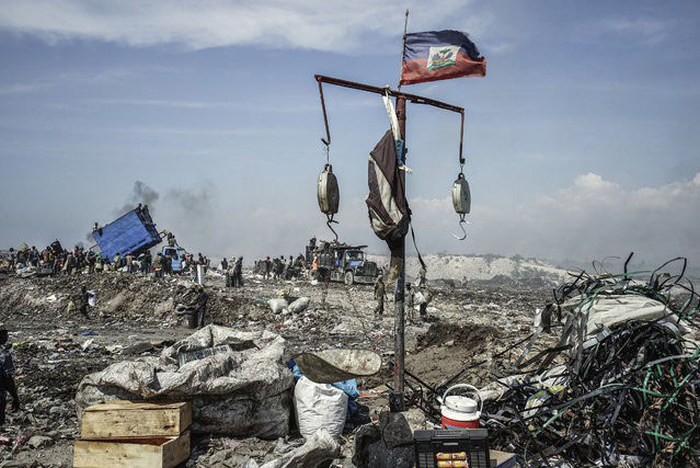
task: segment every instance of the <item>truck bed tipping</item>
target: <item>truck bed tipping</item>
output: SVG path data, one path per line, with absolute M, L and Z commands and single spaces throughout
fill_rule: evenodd
M 139 207 L 126 213 L 114 221 L 93 231 L 92 235 L 104 256 L 111 260 L 118 252 L 121 256 L 130 255 L 137 255 L 161 242 L 161 238 L 147 210 Z

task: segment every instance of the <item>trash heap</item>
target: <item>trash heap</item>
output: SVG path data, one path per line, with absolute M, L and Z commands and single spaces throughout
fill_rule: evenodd
M 101 371 L 85 376 L 80 384 L 75 400 L 80 409 L 110 400 L 191 400 L 193 409 L 192 431 L 242 437 L 255 436 L 264 439 L 273 439 L 286 436 L 289 430 L 289 422 L 293 376 L 282 362 L 285 339 L 269 331 L 253 332 L 242 332 L 210 324 L 162 351 L 159 358 L 149 356 L 113 364 Z
M 555 301 L 537 314 L 535 332 L 509 373 L 481 391 L 486 400 L 484 418 L 492 445 L 520 454 L 529 466 L 650 466 L 697 466 L 700 455 L 700 386 L 698 332 L 698 295 L 689 281 L 684 278 L 685 259 L 673 259 L 652 273 L 645 282 L 638 280 L 639 274 L 625 273 L 618 275 L 581 273 L 554 291 Z M 535 353 L 546 335 L 558 333 L 557 344 Z M 672 264 L 682 265 L 679 274 L 658 273 L 664 268 L 670 268 Z

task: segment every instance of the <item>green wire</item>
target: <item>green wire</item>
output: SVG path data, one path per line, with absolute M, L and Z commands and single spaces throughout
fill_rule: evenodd
M 670 373 L 675 387 L 678 387 L 678 383 L 676 377 L 673 366 L 669 366 L 669 371 Z
M 678 442 L 680 439 L 672 437 L 662 433 L 658 432 L 658 423 L 657 425 L 657 431 L 645 431 L 645 434 L 652 435 L 657 439 L 657 444 L 658 442 L 658 438 L 664 439 L 665 440 L 674 442 Z
M 643 383 L 644 385 L 644 390 L 646 390 L 648 381 L 652 372 L 652 371 L 650 368 L 646 373 L 645 378 Z M 646 393 L 647 392 L 643 393 L 643 401 L 646 407 Z
M 691 377 L 693 374 L 692 372 L 688 374 L 687 374 L 680 384 L 676 386 L 676 389 L 667 401 L 666 405 L 662 408 L 662 411 L 665 411 L 669 406 L 677 397 L 680 390 Z
M 696 424 L 695 426 L 689 430 L 681 443 L 674 453 L 674 456 L 678 454 L 684 448 L 688 445 L 688 441 L 690 437 L 698 427 Z

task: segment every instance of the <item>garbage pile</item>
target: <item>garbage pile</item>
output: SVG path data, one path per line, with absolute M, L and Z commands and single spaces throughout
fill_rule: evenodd
M 491 447 L 500 447 L 519 454 L 529 466 L 650 466 L 697 466 L 700 455 L 700 355 L 697 314 L 700 298 L 689 281 L 684 278 L 685 259 L 674 259 L 652 273 L 646 282 L 633 279 L 639 275 L 625 273 L 619 275 L 582 273 L 555 290 L 555 300 L 536 317 L 536 330 L 508 375 L 504 375 L 480 392 L 486 401 L 483 419 L 488 428 Z M 545 334 L 557 331 L 559 338 L 556 344 L 536 353 L 531 352 Z M 658 273 L 673 263 L 682 265 L 679 274 Z
M 81 382 L 75 400 L 81 409 L 91 405 L 115 399 L 130 400 L 186 399 L 192 401 L 193 409 L 192 431 L 242 437 L 254 436 L 265 439 L 283 437 L 288 434 L 293 376 L 282 362 L 284 339 L 272 332 L 240 332 L 224 327 L 209 325 L 162 351 L 160 357 L 145 357 L 113 364 L 102 371 L 88 375 Z

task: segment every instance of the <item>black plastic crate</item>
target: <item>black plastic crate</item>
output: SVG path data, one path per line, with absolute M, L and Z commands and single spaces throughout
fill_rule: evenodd
M 417 468 L 436 468 L 440 466 L 439 461 L 448 461 L 447 459 L 437 460 L 440 453 L 444 459 L 449 454 L 466 453 L 466 466 L 470 468 L 490 468 L 488 433 L 487 429 L 472 429 L 468 430 L 418 430 L 414 432 Z M 455 455 L 449 460 L 461 462 L 463 457 Z M 451 466 L 460 466 L 459 462 Z M 448 463 L 442 466 L 450 466 Z

